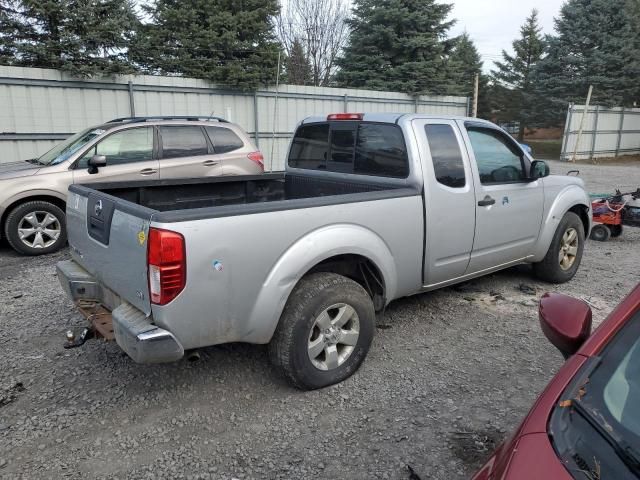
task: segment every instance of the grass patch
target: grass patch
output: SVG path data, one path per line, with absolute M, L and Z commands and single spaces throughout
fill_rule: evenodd
M 551 159 L 556 160 L 560 159 L 562 144 L 561 138 L 556 140 L 526 140 L 522 143 L 528 144 L 532 149 L 534 158 L 545 159 Z

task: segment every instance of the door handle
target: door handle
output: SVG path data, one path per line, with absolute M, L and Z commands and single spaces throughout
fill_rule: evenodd
M 214 166 L 220 163 L 218 162 L 220 161 L 212 160 L 207 160 L 201 163 L 203 164 L 201 165 L 209 167 Z
M 143 169 L 139 172 L 140 174 L 145 176 L 152 175 L 156 173 L 157 173 L 157 169 L 150 168 L 147 168 Z
M 495 204 L 495 199 L 494 199 L 488 195 L 486 195 L 483 200 L 478 201 L 478 206 L 489 206 Z

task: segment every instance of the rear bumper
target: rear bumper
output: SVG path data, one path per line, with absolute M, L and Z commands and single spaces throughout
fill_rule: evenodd
M 63 289 L 69 298 L 76 303 L 80 301 L 101 303 L 105 308 L 111 311 L 114 334 L 117 343 L 133 360 L 139 363 L 160 363 L 176 361 L 184 356 L 184 348 L 172 333 L 153 324 L 152 319 L 101 284 L 77 263 L 73 259 L 57 263 L 57 275 Z

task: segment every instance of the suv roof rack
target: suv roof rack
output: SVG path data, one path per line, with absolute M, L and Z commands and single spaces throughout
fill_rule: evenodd
M 210 116 L 169 116 L 160 115 L 156 116 L 134 117 L 123 117 L 114 119 L 107 122 L 108 123 L 114 123 L 125 122 L 130 123 L 151 121 L 164 120 L 175 120 L 198 121 L 215 121 L 223 123 L 230 123 L 225 119 L 220 117 Z

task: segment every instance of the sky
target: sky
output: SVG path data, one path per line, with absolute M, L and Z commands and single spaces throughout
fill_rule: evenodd
M 554 25 L 553 18 L 557 16 L 563 3 L 563 0 L 447 0 L 447 4 L 451 2 L 454 6 L 450 17 L 458 20 L 450 32 L 451 36 L 455 36 L 467 31 L 477 47 L 484 63 L 484 70 L 488 72 L 493 68 L 493 60 L 501 60 L 501 51 L 504 49 L 511 53 L 511 44 L 519 35 L 519 29 L 533 8 L 537 8 L 539 12 L 539 21 L 544 33 L 552 34 Z

